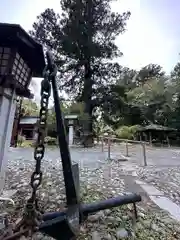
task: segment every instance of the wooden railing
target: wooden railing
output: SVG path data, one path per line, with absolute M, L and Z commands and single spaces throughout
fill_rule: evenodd
M 143 165 L 146 166 L 147 166 L 146 148 L 146 145 L 150 145 L 147 142 L 131 140 L 123 139 L 107 136 L 101 136 L 100 138 L 101 140 L 102 152 L 104 152 L 104 149 L 105 141 L 107 141 L 108 149 L 108 159 L 111 159 L 111 148 L 112 142 L 116 141 L 117 142 L 125 142 L 126 150 L 126 157 L 130 156 L 129 155 L 129 144 L 127 143 L 137 144 L 141 145 L 142 149 Z

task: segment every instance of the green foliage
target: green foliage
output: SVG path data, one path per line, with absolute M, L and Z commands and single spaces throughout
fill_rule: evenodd
M 89 120 L 89 116 L 88 114 L 84 112 L 84 103 L 80 102 L 73 102 L 69 105 L 65 105 L 67 104 L 61 102 L 61 109 L 63 113 L 64 117 L 66 115 L 77 115 L 78 117 L 79 122 L 80 126 L 82 126 Z M 47 124 L 48 126 L 48 135 L 52 137 L 56 137 L 56 119 L 54 107 L 53 106 L 50 110 L 49 108 Z
M 20 135 L 18 137 L 18 142 L 17 143 L 18 147 L 22 147 L 25 148 L 30 147 L 34 147 L 34 141 L 32 140 L 26 140 L 26 138 L 24 136 Z
M 163 71 L 161 66 L 156 64 L 150 64 L 146 66 L 141 69 L 140 70 L 138 73 L 136 77 L 136 81 L 137 85 L 142 85 L 155 78 L 160 78 L 165 75 L 165 72 Z
M 26 138 L 24 136 L 20 135 L 18 135 L 18 139 L 17 142 L 18 146 L 20 146 L 21 147 L 26 140 Z
M 47 134 L 50 136 L 55 137 L 56 135 L 56 119 L 54 107 L 52 107 L 52 108 L 48 110 L 47 126 Z
M 139 128 L 139 126 L 137 125 L 133 125 L 135 126 L 122 126 L 117 129 L 115 133 L 116 133 L 117 137 L 123 139 L 128 139 L 130 140 L 135 138 L 135 135 L 137 131 Z
M 72 114 L 73 116 L 73 114 L 78 115 L 79 122 L 80 121 L 88 121 L 89 117 L 89 114 L 85 112 L 85 103 L 83 102 L 74 102 L 69 106 L 68 110 L 68 114 Z
M 22 143 L 21 147 L 27 148 L 30 147 L 34 147 L 35 146 L 35 142 L 32 140 L 26 140 Z
M 122 126 L 116 130 L 116 134 L 118 138 L 127 139 L 132 139 L 133 137 L 133 133 L 131 132 L 129 127 L 127 126 Z
M 170 78 L 166 76 L 159 65 L 150 64 L 139 71 L 139 72 L 127 69 L 124 69 L 124 74 L 121 74 L 120 78 L 117 82 L 115 87 L 108 94 L 112 100 L 108 102 L 108 108 L 104 108 L 104 118 L 107 123 L 114 125 L 115 129 L 122 125 L 134 125 L 138 124 L 142 125 L 152 123 L 169 126 L 170 119 L 175 108 L 175 103 L 174 99 L 175 91 L 175 87 L 170 84 Z M 118 87 L 124 87 L 124 91 L 117 91 Z M 127 84 L 122 86 L 125 81 Z
M 32 101 L 34 100 L 28 99 L 23 99 L 22 104 L 22 108 L 23 116 L 38 116 L 39 114 L 39 108 L 36 103 L 37 102 Z
M 111 99 L 108 103 L 104 108 L 104 113 L 103 114 L 105 122 L 112 125 L 116 129 L 124 125 L 126 126 L 139 124 L 144 125 L 150 124 L 152 123 L 171 127 L 175 128 L 180 129 L 180 105 L 179 101 L 180 97 L 180 64 L 178 63 L 175 67 L 170 76 L 165 75 L 161 67 L 153 64 L 149 64 L 149 71 L 147 66 L 141 69 L 139 72 L 128 69 L 123 69 L 124 73 L 122 73 L 119 80 L 117 80 L 116 86 L 112 88 L 110 92 L 108 92 L 108 100 Z M 123 135 L 129 135 L 127 128 L 123 131 Z M 123 91 L 118 90 L 117 85 L 121 88 L 124 87 Z M 119 132 L 122 134 L 122 131 Z
M 45 48 L 49 47 L 53 50 L 60 75 L 58 83 L 60 89 L 62 89 L 68 93 L 69 97 L 81 102 L 84 102 L 85 106 L 84 112 L 87 114 L 90 119 L 88 126 L 89 131 L 91 132 L 93 117 L 93 113 L 94 109 L 102 104 L 103 96 L 105 92 L 105 87 L 115 81 L 121 70 L 121 68 L 118 63 L 115 63 L 111 60 L 122 55 L 115 42 L 116 37 L 121 34 L 126 30 L 126 23 L 130 16 L 130 12 L 125 12 L 121 14 L 113 12 L 112 13 L 110 5 L 113 0 L 89 0 L 91 1 L 84 0 L 80 1 L 74 0 L 61 0 L 60 3 L 62 10 L 61 16 L 52 9 L 47 9 L 37 18 L 37 22 L 33 24 L 33 29 L 30 33 L 37 41 L 43 44 Z
M 48 110 L 47 126 L 47 134 L 52 137 L 56 137 L 56 118 L 54 106 L 52 107 Z M 69 114 L 69 109 L 67 105 L 61 101 L 61 104 L 60 104 L 62 112 L 64 115 Z
M 130 133 L 131 131 L 134 136 L 140 128 L 140 126 L 138 125 L 132 125 L 134 126 L 130 126 Z
M 39 16 L 34 24 L 31 34 L 37 41 L 43 44 L 45 48 L 50 47 L 53 51 L 60 75 L 58 81 L 58 87 L 69 94 L 69 98 L 75 101 L 70 107 L 65 107 L 64 112 L 69 113 L 78 114 L 83 126 L 86 121 L 86 129 L 92 132 L 92 125 L 95 120 L 95 112 L 100 111 L 102 115 L 105 125 L 112 126 L 113 129 L 117 129 L 121 126 L 128 125 L 145 125 L 151 123 L 180 128 L 180 109 L 179 105 L 180 93 L 180 63 L 177 63 L 170 76 L 167 76 L 160 65 L 151 63 L 138 71 L 121 66 L 112 60 L 122 55 L 115 42 L 116 37 L 121 34 L 126 30 L 126 23 L 130 16 L 129 11 L 122 14 L 111 12 L 110 4 L 112 0 L 81 0 L 60 0 L 62 10 L 61 16 L 52 9 L 47 9 Z M 48 128 L 55 132 L 55 120 L 54 109 L 48 119 Z M 96 127 L 96 132 L 100 131 L 100 127 Z
M 73 102 L 69 107 L 69 114 L 74 114 L 78 116 L 78 123 L 80 128 L 81 126 L 82 131 L 85 132 L 87 130 L 89 122 L 91 122 L 91 118 L 89 114 L 86 112 L 85 111 L 85 103 L 83 102 Z
M 94 137 L 95 135 L 97 138 L 105 134 L 105 133 L 112 134 L 110 135 L 114 134 L 114 129 L 113 131 L 112 127 L 107 125 L 102 118 L 98 118 L 92 123 L 94 123 L 93 126 Z

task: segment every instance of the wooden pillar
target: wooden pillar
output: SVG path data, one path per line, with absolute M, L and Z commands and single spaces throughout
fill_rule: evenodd
M 139 140 L 142 141 L 142 133 L 140 131 Z
M 166 135 L 166 138 L 167 142 L 169 148 L 170 146 L 170 144 L 168 135 Z
M 150 131 L 149 133 L 149 140 L 151 147 L 152 145 L 152 135 Z

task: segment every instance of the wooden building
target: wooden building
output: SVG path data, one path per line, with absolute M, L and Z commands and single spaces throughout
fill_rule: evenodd
M 20 119 L 19 128 L 19 134 L 23 136 L 28 140 L 33 140 L 35 137 L 37 128 L 38 118 L 37 116 L 25 116 Z
M 16 141 L 18 135 L 22 135 L 23 136 L 28 140 L 32 140 L 36 138 L 37 129 L 38 125 L 38 121 L 39 117 L 35 116 L 24 116 L 19 119 L 19 125 L 18 123 L 18 119 L 15 119 L 14 121 L 14 125 L 12 133 L 11 142 L 11 146 L 17 146 Z M 78 116 L 76 115 L 67 115 L 63 118 L 65 118 L 65 123 L 67 131 L 69 145 L 73 145 L 76 137 L 76 129 L 78 121 Z
M 139 140 L 147 141 L 151 144 L 149 145 L 166 145 L 170 146 L 169 135 L 173 132 L 177 132 L 177 130 L 173 128 L 171 128 L 164 126 L 155 124 L 152 124 L 142 127 L 138 130 L 138 134 L 140 139 Z

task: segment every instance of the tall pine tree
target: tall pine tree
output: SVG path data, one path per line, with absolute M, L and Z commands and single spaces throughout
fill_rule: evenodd
M 55 56 L 60 74 L 58 83 L 59 87 L 78 100 L 84 102 L 85 106 L 85 111 L 89 116 L 92 119 L 94 109 L 102 104 L 105 99 L 103 94 L 106 94 L 107 89 L 110 84 L 114 83 L 121 70 L 119 64 L 111 62 L 113 59 L 122 55 L 115 43 L 115 40 L 117 36 L 125 31 L 126 23 L 130 16 L 130 12 L 126 12 L 121 14 L 112 12 L 110 5 L 113 0 L 60 0 L 62 11 L 61 15 L 57 14 L 53 9 L 47 9 L 37 18 L 37 22 L 33 24 L 33 29 L 30 33 L 34 38 L 45 46 L 52 49 Z M 92 132 L 92 121 L 89 121 L 86 125 L 87 134 Z

